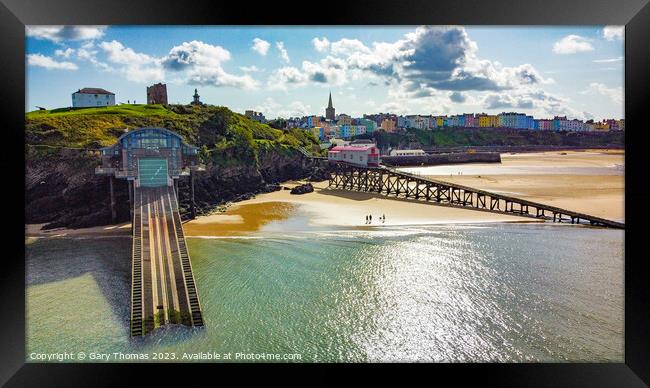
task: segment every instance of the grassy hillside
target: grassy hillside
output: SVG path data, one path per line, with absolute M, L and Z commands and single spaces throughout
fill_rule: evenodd
M 203 160 L 224 164 L 242 161 L 253 161 L 261 150 L 275 149 L 281 152 L 290 152 L 297 147 L 304 147 L 315 152 L 319 150 L 317 139 L 311 134 L 300 130 L 279 130 L 247 118 L 224 107 L 210 106 L 164 105 L 120 105 L 111 107 L 91 108 L 65 108 L 46 111 L 34 111 L 26 114 L 25 140 L 28 145 L 45 145 L 53 147 L 67 147 L 95 149 L 113 144 L 126 128 L 131 129 L 148 126 L 164 127 L 182 135 L 188 143 L 199 146 Z

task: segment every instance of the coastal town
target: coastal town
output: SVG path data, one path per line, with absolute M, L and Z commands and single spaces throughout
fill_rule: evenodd
M 520 112 L 503 112 L 498 114 L 474 113 L 438 116 L 430 115 L 398 115 L 390 113 L 366 114 L 361 117 L 353 117 L 344 113 L 337 114 L 330 91 L 324 116 L 314 115 L 298 117 L 267 119 L 263 113 L 248 109 L 243 114 L 250 119 L 280 129 L 300 129 L 313 134 L 321 143 L 321 149 L 328 149 L 327 158 L 333 161 L 365 166 L 379 166 L 381 156 L 400 157 L 404 166 L 406 160 L 415 161 L 419 164 L 426 164 L 427 159 L 417 158 L 426 155 L 425 151 L 419 148 L 395 149 L 381 149 L 371 140 L 374 133 L 400 134 L 410 129 L 429 131 L 444 129 L 502 129 L 530 131 L 581 132 L 605 132 L 625 130 L 625 119 L 604 119 L 598 122 L 591 120 L 585 121 L 565 116 L 556 116 L 552 118 L 537 118 Z M 85 87 L 72 94 L 72 108 L 107 107 L 116 105 L 115 93 L 99 88 Z M 168 105 L 167 84 L 157 83 L 146 88 L 146 103 Z M 484 154 L 465 156 L 467 162 L 492 161 L 494 155 Z M 196 88 L 189 105 L 204 105 Z M 126 104 L 132 104 L 129 99 Z
M 445 128 L 504 128 L 539 131 L 604 132 L 625 130 L 625 119 L 606 118 L 599 121 L 589 120 L 585 121 L 565 116 L 555 116 L 551 118 L 538 118 L 519 112 L 504 112 L 496 114 L 470 113 L 437 116 L 433 115 L 399 115 L 391 113 L 381 113 L 365 114 L 361 117 L 353 117 L 344 113 L 337 114 L 330 93 L 324 115 L 313 115 L 298 117 L 267 119 L 262 111 L 247 110 L 243 112 L 245 116 L 261 123 L 273 124 L 282 128 L 299 128 L 310 132 L 323 141 L 334 139 L 348 139 L 378 131 L 397 133 L 406 129 L 434 130 Z M 100 88 L 83 88 L 72 95 L 73 107 L 91 107 L 115 105 L 115 94 Z M 166 84 L 158 83 L 147 87 L 147 104 L 168 104 Z M 196 88 L 191 104 L 202 104 Z

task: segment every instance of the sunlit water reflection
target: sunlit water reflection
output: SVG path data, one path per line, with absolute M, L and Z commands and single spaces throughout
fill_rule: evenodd
M 384 228 L 372 231 L 349 230 L 302 232 L 266 232 L 265 238 L 189 239 L 189 245 L 206 324 L 204 329 L 170 327 L 157 330 L 145 339 L 129 340 L 127 328 L 130 288 L 129 239 L 75 242 L 71 240 L 43 241 L 28 245 L 28 351 L 47 352 L 51 351 L 210 352 L 300 353 L 303 361 L 623 361 L 623 231 L 552 225 L 497 224 L 484 226 L 449 226 Z

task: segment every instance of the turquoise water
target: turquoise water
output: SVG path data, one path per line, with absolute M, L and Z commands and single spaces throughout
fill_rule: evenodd
M 300 232 L 267 232 L 252 238 L 189 239 L 189 247 L 205 320 L 206 328 L 165 327 L 142 339 L 128 339 L 128 325 L 130 285 L 130 239 L 43 240 L 27 245 L 27 312 L 28 360 L 31 353 L 71 352 L 98 353 L 173 353 L 177 361 L 186 353 L 208 352 L 220 354 L 287 354 L 291 361 L 494 361 L 503 362 L 552 361 L 623 361 L 623 231 L 564 225 L 493 224 L 394 228 Z

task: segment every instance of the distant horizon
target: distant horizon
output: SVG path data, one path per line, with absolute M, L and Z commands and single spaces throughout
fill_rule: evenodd
M 85 87 L 103 88 L 116 94 L 116 103 L 137 102 L 146 104 L 146 87 L 159 82 L 167 84 L 169 104 L 189 104 L 196 88 L 204 103 L 226 107 L 238 113 L 252 110 L 263 113 L 269 119 L 324 115 L 330 89 L 335 110 L 354 117 L 385 112 L 398 115 L 445 115 L 516 112 L 539 118 L 561 116 L 583 120 L 624 119 L 623 89 L 624 45 L 624 27 L 606 26 L 509 27 L 438 26 L 426 27 L 291 27 L 71 26 L 27 26 L 27 93 L 24 111 L 70 107 L 72 93 Z

